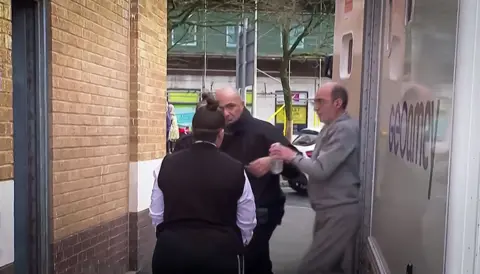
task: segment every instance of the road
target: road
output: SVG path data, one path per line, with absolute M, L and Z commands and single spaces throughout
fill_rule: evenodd
M 277 228 L 271 240 L 270 247 L 274 270 L 274 274 L 295 274 L 300 260 L 307 249 L 311 241 L 313 221 L 314 214 L 309 205 L 308 198 L 297 195 L 294 191 L 289 188 L 284 188 L 287 198 L 286 211 L 282 225 Z

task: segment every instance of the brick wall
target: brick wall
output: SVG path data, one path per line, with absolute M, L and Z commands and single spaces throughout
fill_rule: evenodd
M 129 250 L 129 270 L 139 272 L 143 274 L 151 273 L 151 263 L 153 252 L 156 242 L 155 230 L 151 221 L 148 209 L 137 213 L 130 213 L 129 220 L 129 243 L 130 241 Z
M 165 153 L 165 142 L 166 76 L 166 52 L 167 46 L 166 23 L 166 1 L 150 0 L 131 0 L 131 53 L 130 58 L 131 62 L 130 105 L 131 120 L 130 137 L 130 161 L 134 162 L 161 158 Z
M 128 57 L 129 53 L 129 1 L 75 0 L 52 0 L 51 8 L 52 40 L 52 86 L 53 212 L 55 267 L 55 273 L 72 272 L 75 268 L 80 273 L 97 273 L 108 268 L 111 273 L 125 271 L 128 258 L 128 225 L 127 221 L 128 203 L 128 189 L 129 75 Z M 118 265 L 118 270 L 109 269 L 114 265 Z M 125 265 L 121 266 L 120 260 L 125 260 Z
M 54 231 L 54 238 L 59 239 L 92 226 L 117 218 L 127 213 L 128 163 L 128 42 L 128 1 L 110 1 L 92 0 L 86 1 L 52 0 L 52 118 Z
M 11 23 L 10 0 L 0 0 L 0 84 L 0 181 L 2 181 L 13 178 L 13 123 L 12 100 L 12 70 L 11 63 Z
M 51 30 L 52 136 L 53 236 L 54 273 L 125 273 L 128 263 L 129 223 L 128 214 L 129 163 L 161 158 L 165 154 L 166 26 L 166 1 L 148 0 L 51 0 Z M 0 97 L 0 181 L 13 178 L 12 102 L 11 35 L 9 0 L 0 0 L 0 70 L 1 74 Z M 147 245 L 140 244 L 130 249 L 135 252 L 129 261 L 138 267 L 136 260 L 148 261 L 154 241 L 154 236 L 147 214 L 134 218 L 135 224 L 131 225 L 131 234 L 138 238 L 132 242 L 148 242 L 147 251 L 143 250 Z M 131 10 L 135 12 L 134 24 L 130 25 Z

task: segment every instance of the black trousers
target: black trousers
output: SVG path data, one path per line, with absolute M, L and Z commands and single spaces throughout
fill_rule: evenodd
M 203 237 L 186 237 L 182 234 L 167 232 L 161 232 L 162 236 L 157 233 L 157 241 L 152 260 L 152 274 L 196 274 L 200 273 L 219 274 L 238 274 L 243 261 L 241 257 L 221 243 L 215 243 L 215 241 L 206 242 Z
M 167 143 L 167 153 L 171 153 L 175 151 L 175 147 L 177 142 L 177 140 L 168 140 Z
M 270 257 L 269 241 L 275 229 L 278 225 L 277 222 L 270 222 L 265 224 L 260 224 L 255 228 L 253 237 L 247 248 L 245 256 L 245 274 L 273 274 L 272 269 L 272 263 Z

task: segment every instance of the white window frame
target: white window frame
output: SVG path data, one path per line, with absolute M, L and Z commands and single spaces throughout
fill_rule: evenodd
M 171 34 L 171 40 L 172 46 L 197 46 L 197 25 L 193 25 L 192 27 L 193 35 L 192 33 L 193 41 L 185 43 L 183 42 L 178 42 L 178 44 L 175 40 L 175 35 L 174 33 L 175 29 L 172 29 Z
M 479 251 L 480 229 L 480 222 L 478 215 L 480 206 L 479 199 L 480 163 L 479 159 L 480 153 L 480 145 L 478 141 L 480 134 L 480 122 L 478 118 L 480 110 L 476 104 L 480 98 L 478 91 L 480 87 L 478 80 L 480 68 L 480 58 L 477 51 L 480 46 L 480 29 L 478 23 L 478 14 L 480 14 L 480 6 L 476 0 L 460 1 L 458 15 L 456 54 L 454 80 L 452 136 L 450 152 L 450 163 L 448 199 L 446 250 L 444 273 L 450 274 L 463 273 L 477 273 L 480 265 Z
M 238 34 L 240 30 L 238 26 L 226 26 L 226 30 L 225 41 L 226 47 L 231 48 L 236 47 L 238 42 Z M 231 32 L 233 28 L 234 31 L 233 36 L 234 34 L 236 39 L 237 39 L 236 43 L 229 43 L 229 38 L 233 37 L 232 36 Z
M 303 29 L 301 31 L 302 33 L 305 28 L 302 24 L 302 26 L 297 26 L 290 30 L 289 34 L 290 36 L 289 43 L 289 47 L 291 47 L 292 46 L 294 41 L 292 41 L 292 33 L 294 30 L 295 29 L 299 28 Z M 304 49 L 305 45 L 305 37 L 303 37 L 297 47 L 299 49 Z M 280 47 L 282 47 L 282 38 L 283 36 L 282 31 L 280 31 Z M 296 38 L 295 36 L 293 40 L 296 40 L 297 36 Z

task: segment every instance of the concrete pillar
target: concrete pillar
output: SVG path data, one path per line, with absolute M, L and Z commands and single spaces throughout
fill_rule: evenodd
M 358 0 L 352 1 L 346 0 L 336 0 L 334 36 L 333 80 L 342 84 L 349 90 L 349 102 L 347 110 L 354 117 L 358 118 L 360 113 L 361 83 L 363 43 L 363 26 L 364 0 Z M 351 71 L 348 70 L 348 59 L 350 59 L 351 65 Z M 353 44 L 351 48 L 348 46 L 351 39 Z

